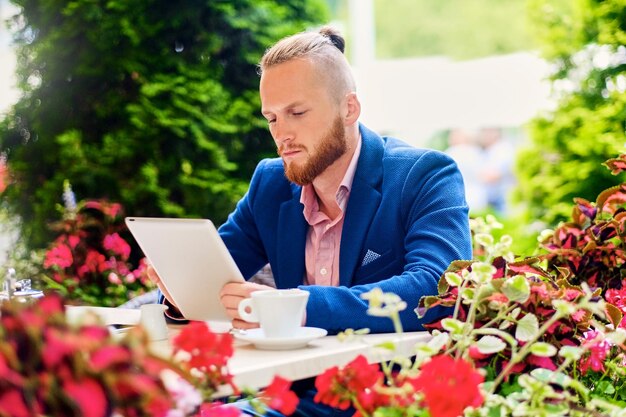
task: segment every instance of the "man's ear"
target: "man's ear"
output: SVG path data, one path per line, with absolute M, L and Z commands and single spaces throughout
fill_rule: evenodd
M 346 112 L 344 115 L 344 125 L 352 125 L 357 123 L 360 116 L 361 106 L 357 96 L 355 92 L 349 92 L 344 98 L 346 106 Z

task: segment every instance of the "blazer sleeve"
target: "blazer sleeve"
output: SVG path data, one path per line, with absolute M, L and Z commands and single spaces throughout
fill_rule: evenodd
M 454 161 L 440 152 L 428 151 L 420 156 L 406 172 L 390 181 L 386 179 L 383 183 L 382 193 L 400 193 L 398 211 L 386 210 L 384 203 L 374 219 L 392 230 L 390 239 L 401 243 L 399 252 L 390 257 L 389 262 L 380 266 L 380 274 L 374 279 L 361 283 L 357 280 L 349 287 L 300 286 L 311 293 L 307 307 L 307 326 L 322 327 L 333 333 L 349 328 L 369 328 L 371 332 L 394 332 L 393 324 L 389 318 L 374 317 L 367 314 L 368 302 L 360 296 L 378 286 L 385 292 L 395 293 L 407 303 L 407 308 L 399 314 L 405 331 L 424 330 L 422 325 L 449 313 L 448 309 L 433 309 L 420 321 L 414 311 L 421 296 L 437 294 L 438 279 L 452 261 L 460 259 L 471 259 L 472 254 L 468 212 L 461 175 Z M 374 240 L 383 238 L 370 232 L 367 239 Z

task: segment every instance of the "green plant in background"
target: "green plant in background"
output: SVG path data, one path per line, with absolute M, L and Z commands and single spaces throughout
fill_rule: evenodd
M 557 103 L 556 109 L 535 119 L 530 126 L 531 144 L 519 153 L 517 160 L 517 170 L 519 181 L 517 197 L 528 206 L 527 220 L 541 220 L 552 226 L 568 218 L 571 204 L 575 196 L 591 200 L 614 181 L 610 174 L 599 165 L 604 160 L 623 151 L 626 140 L 626 46 L 626 4 L 620 0 L 578 0 L 574 1 L 532 0 L 529 4 L 529 12 L 545 58 L 555 66 L 552 82 Z
M 18 52 L 18 78 L 22 96 L 0 124 L 0 151 L 10 167 L 12 180 L 2 197 L 12 213 L 20 218 L 20 234 L 29 249 L 45 247 L 53 236 L 46 225 L 54 220 L 59 193 L 65 178 L 70 181 L 76 193 L 90 200 L 105 199 L 121 203 L 128 213 L 135 215 L 210 217 L 220 224 L 245 191 L 254 166 L 262 156 L 275 155 L 274 146 L 259 111 L 258 84 L 256 65 L 265 48 L 283 36 L 303 29 L 328 17 L 323 0 L 254 1 L 220 2 L 207 0 L 178 3 L 164 0 L 96 1 L 12 0 L 21 10 L 11 24 Z

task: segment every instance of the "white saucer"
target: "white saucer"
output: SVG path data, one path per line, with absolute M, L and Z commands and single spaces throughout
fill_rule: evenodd
M 272 350 L 282 350 L 295 349 L 303 347 L 313 340 L 327 335 L 327 330 L 314 327 L 302 327 L 298 329 L 297 333 L 290 337 L 266 338 L 262 329 L 258 328 L 234 333 L 236 339 L 252 343 L 257 349 Z

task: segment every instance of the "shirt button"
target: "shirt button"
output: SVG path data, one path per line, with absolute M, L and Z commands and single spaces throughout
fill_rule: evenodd
M 327 270 L 326 268 L 322 268 L 320 271 L 321 276 L 322 275 L 326 275 L 328 271 Z

